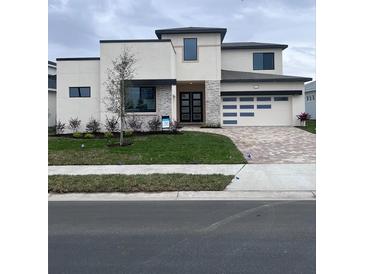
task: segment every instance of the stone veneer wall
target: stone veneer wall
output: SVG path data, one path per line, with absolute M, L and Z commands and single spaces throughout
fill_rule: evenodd
M 218 80 L 208 80 L 206 81 L 205 82 L 205 102 L 206 114 L 206 118 L 205 120 L 206 124 L 219 124 L 221 120 L 221 108 L 220 103 L 221 105 L 220 96 L 220 81 Z
M 162 115 L 167 115 L 171 117 L 172 113 L 172 99 L 171 86 L 156 86 L 156 113 L 135 113 L 135 117 L 139 120 L 142 121 L 142 131 L 148 131 L 149 129 L 148 122 L 157 116 L 160 120 Z M 133 114 L 127 114 L 126 118 L 126 122 L 127 121 L 133 117 Z M 129 127 L 128 122 L 126 126 L 129 130 Z

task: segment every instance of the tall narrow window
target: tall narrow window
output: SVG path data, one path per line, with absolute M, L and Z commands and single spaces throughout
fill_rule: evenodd
M 271 52 L 263 53 L 253 53 L 253 69 L 256 70 L 274 70 L 274 54 L 275 53 Z
M 197 38 L 184 38 L 184 60 L 186 61 L 190 61 L 197 60 Z

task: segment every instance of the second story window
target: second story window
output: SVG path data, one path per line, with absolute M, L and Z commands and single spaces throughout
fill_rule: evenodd
M 184 38 L 184 61 L 192 61 L 197 60 L 197 38 Z
M 70 87 L 69 90 L 69 97 L 89 97 L 91 96 L 90 87 Z
M 274 70 L 274 53 L 272 52 L 267 52 L 263 53 L 253 53 L 253 70 Z

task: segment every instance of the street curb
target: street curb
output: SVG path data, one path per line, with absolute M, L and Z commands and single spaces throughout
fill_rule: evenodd
M 210 200 L 315 200 L 315 196 L 312 191 L 236 191 L 196 191 L 198 192 L 190 191 L 176 191 L 172 192 L 148 193 L 143 192 L 137 193 L 87 193 L 49 194 L 48 199 L 49 202 L 58 201 L 167 201 Z
M 48 166 L 48 175 L 109 175 L 114 174 L 127 175 L 160 174 L 170 174 L 174 173 L 206 175 L 211 174 L 236 175 L 246 164 L 166 164 L 164 165 L 160 164 L 158 165 L 86 165 L 52 166 Z

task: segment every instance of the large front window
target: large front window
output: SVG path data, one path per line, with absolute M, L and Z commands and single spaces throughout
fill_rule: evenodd
M 184 38 L 184 60 L 187 61 L 192 61 L 197 60 L 197 38 Z
M 155 87 L 131 87 L 127 89 L 125 107 L 126 112 L 156 112 L 156 91 Z
M 263 53 L 253 53 L 253 69 L 256 70 L 274 70 L 274 53 L 272 52 L 265 53 L 267 52 Z

